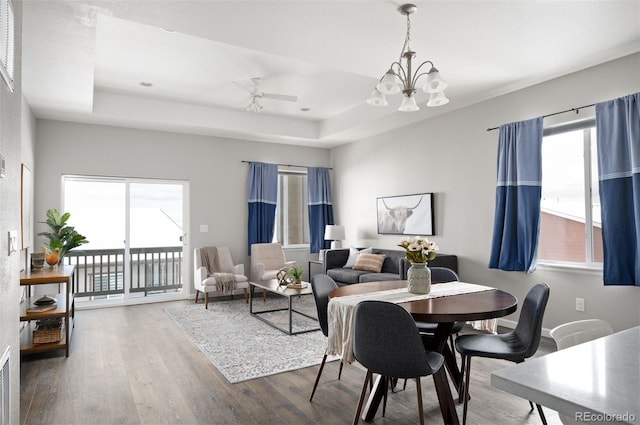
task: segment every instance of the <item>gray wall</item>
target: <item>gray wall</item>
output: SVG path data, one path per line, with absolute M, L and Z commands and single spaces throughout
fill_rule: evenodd
M 0 357 L 10 346 L 10 390 L 12 395 L 10 407 L 10 413 L 13 423 L 18 423 L 20 418 L 19 406 L 20 390 L 20 362 L 18 325 L 20 296 L 19 273 L 24 264 L 24 252 L 18 252 L 8 255 L 8 231 L 20 231 L 20 198 L 22 150 L 21 131 L 22 98 L 21 81 L 21 33 L 22 2 L 13 0 L 15 23 L 15 91 L 11 93 L 3 81 L 0 81 L 0 153 L 4 156 L 6 163 L 6 176 L 0 180 Z
M 490 252 L 495 196 L 497 131 L 487 132 L 487 128 L 610 99 L 640 91 L 640 53 L 621 59 L 455 111 L 366 140 L 342 146 L 332 151 L 335 187 L 334 199 L 339 224 L 346 225 L 347 239 L 343 245 L 395 248 L 399 237 L 377 234 L 376 219 L 376 197 L 435 192 L 435 240 L 443 253 L 458 254 L 460 261 L 460 274 L 462 280 L 495 286 L 510 292 L 522 300 L 528 290 L 537 282 L 547 282 L 551 287 L 551 296 L 543 325 L 548 329 L 566 321 L 597 317 L 609 321 L 616 330 L 640 325 L 640 287 L 603 287 L 601 272 L 544 269 L 540 267 L 532 274 L 492 270 L 487 267 Z M 575 312 L 575 297 L 585 298 L 586 312 Z M 577 119 L 575 112 L 562 115 L 563 120 Z M 506 319 L 516 321 L 516 313 Z
M 322 149 L 201 136 L 45 120 L 37 120 L 36 166 L 38 171 L 36 179 L 36 221 L 42 220 L 48 208 L 61 208 L 61 175 L 68 174 L 130 177 L 185 180 L 189 182 L 190 231 L 187 236 L 191 247 L 218 245 L 228 246 L 236 263 L 245 263 L 245 272 L 249 272 L 247 249 L 247 181 L 249 165 L 240 161 L 245 160 L 311 166 L 329 166 L 330 151 Z M 308 256 L 293 250 L 290 259 L 298 260 L 305 269 Z M 192 288 L 193 271 L 189 260 L 189 287 Z M 199 233 L 201 224 L 208 225 L 209 233 Z M 43 230 L 42 225 L 36 224 L 36 233 Z
M 487 269 L 493 221 L 497 132 L 487 132 L 485 128 L 609 99 L 640 91 L 640 55 L 637 54 L 455 111 L 444 109 L 442 115 L 375 137 L 328 150 L 238 140 L 43 120 L 37 121 L 35 218 L 43 217 L 47 208 L 60 206 L 60 175 L 67 174 L 123 176 L 189 180 L 191 186 L 190 201 L 190 245 L 228 244 L 235 259 L 249 267 L 246 252 L 246 205 L 247 165 L 239 161 L 249 160 L 333 167 L 334 202 L 337 222 L 346 226 L 348 239 L 342 245 L 372 245 L 394 249 L 399 238 L 377 234 L 375 201 L 377 197 L 428 192 L 435 192 L 437 242 L 442 252 L 459 254 L 461 279 L 491 285 L 507 290 L 522 299 L 532 285 L 543 280 L 551 285 L 552 294 L 544 324 L 547 329 L 566 321 L 594 317 L 608 319 L 617 330 L 640 324 L 640 292 L 638 288 L 601 286 L 601 273 L 575 270 L 539 269 L 531 275 Z M 586 312 L 575 312 L 575 297 L 585 298 Z M 199 233 L 199 224 L 209 224 L 209 233 Z M 306 267 L 304 254 L 293 252 L 297 259 Z M 567 114 L 561 119 L 574 119 L 576 114 Z M 506 320 L 517 321 L 517 312 Z M 409 177 L 410 172 L 420 173 L 418 177 Z

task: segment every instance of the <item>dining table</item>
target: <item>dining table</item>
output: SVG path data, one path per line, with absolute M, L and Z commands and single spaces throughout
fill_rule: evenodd
M 330 292 L 328 310 L 329 334 L 328 353 L 342 356 L 342 361 L 349 363 L 357 360 L 353 354 L 352 340 L 353 334 L 352 312 L 355 305 L 362 300 L 378 300 L 396 303 L 406 309 L 416 321 L 438 323 L 433 338 L 426 339 L 426 349 L 441 353 L 445 359 L 445 365 L 456 388 L 460 389 L 462 378 L 455 359 L 455 354 L 449 348 L 447 342 L 456 321 L 466 321 L 490 319 L 507 316 L 517 310 L 517 299 L 512 295 L 502 290 L 487 286 L 464 282 L 451 282 L 432 284 L 430 294 L 414 294 L 407 292 L 407 280 L 395 280 L 354 284 L 340 287 Z M 458 425 L 459 421 L 445 368 L 441 367 L 433 376 L 436 391 L 444 424 Z M 362 413 L 362 419 L 367 422 L 372 421 L 383 398 L 388 381 L 391 377 L 378 376 Z
M 636 424 L 640 422 L 640 326 L 638 326 L 529 360 L 523 363 L 498 370 L 491 374 L 491 386 L 519 396 L 555 410 L 579 422 L 598 424 Z

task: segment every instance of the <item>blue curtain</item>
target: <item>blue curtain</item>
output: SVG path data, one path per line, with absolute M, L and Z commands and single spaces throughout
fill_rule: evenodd
M 275 215 L 277 202 L 278 168 L 277 164 L 271 164 L 256 162 L 250 164 L 249 178 L 248 199 L 248 255 L 251 255 L 251 245 L 255 243 L 272 243 L 275 221 Z
M 328 249 L 330 246 L 330 242 L 324 240 L 324 233 L 325 225 L 330 225 L 334 224 L 331 189 L 329 171 L 327 168 L 307 167 L 308 187 L 308 204 L 309 220 L 310 242 L 310 253 L 316 253 L 323 249 Z
M 535 262 L 539 231 L 542 168 L 541 153 L 543 130 L 543 119 L 540 117 L 530 120 L 502 125 L 499 134 L 496 203 L 492 244 L 489 267 L 503 270 L 532 272 L 535 268 Z
M 640 285 L 640 104 L 640 93 L 631 95 L 596 104 L 596 117 L 599 182 L 604 259 L 603 281 L 605 285 Z

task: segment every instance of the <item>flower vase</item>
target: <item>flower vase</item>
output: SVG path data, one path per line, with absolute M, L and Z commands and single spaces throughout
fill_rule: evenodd
M 53 267 L 57 266 L 60 260 L 59 253 L 56 249 L 55 251 L 54 251 L 50 253 L 45 253 L 45 260 L 49 266 Z
M 426 261 L 425 263 L 412 263 L 408 270 L 408 292 L 416 294 L 429 294 L 431 289 L 431 272 L 427 265 Z

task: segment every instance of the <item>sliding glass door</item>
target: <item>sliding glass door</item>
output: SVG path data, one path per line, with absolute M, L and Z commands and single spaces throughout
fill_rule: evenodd
M 70 252 L 65 259 L 66 263 L 76 264 L 78 268 L 78 284 L 76 290 L 76 299 L 79 304 L 126 303 L 126 304 L 186 298 L 189 294 L 183 287 L 188 269 L 185 265 L 188 260 L 184 254 L 188 251 L 186 236 L 187 232 L 186 211 L 188 188 L 188 182 L 141 179 L 63 176 L 63 210 L 72 214 L 69 221 L 82 234 L 86 236 L 90 242 Z

